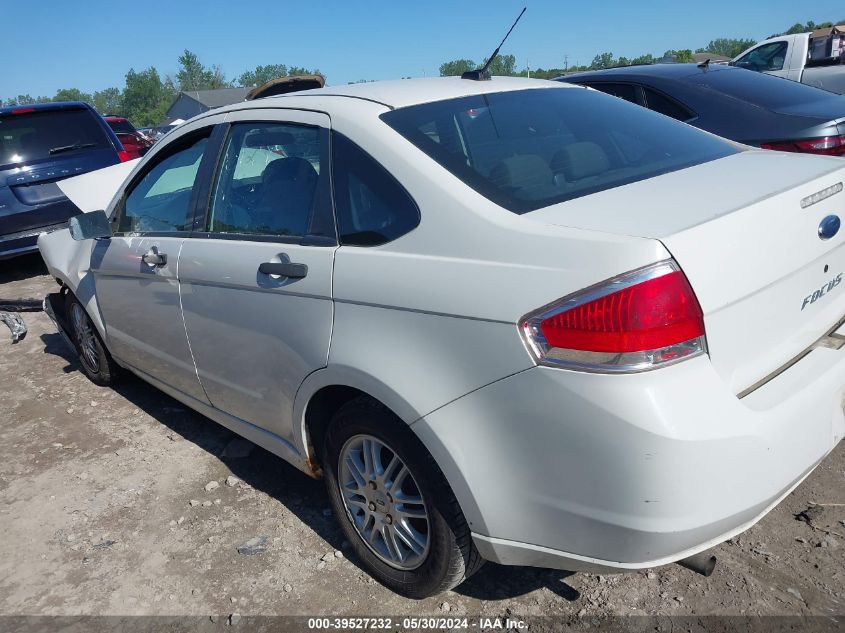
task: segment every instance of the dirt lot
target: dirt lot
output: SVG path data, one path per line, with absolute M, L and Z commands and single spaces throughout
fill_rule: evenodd
M 627 575 L 601 576 L 487 564 L 475 577 L 448 595 L 415 603 L 385 590 L 343 554 L 348 552 L 329 510 L 323 483 L 311 480 L 256 446 L 246 458 L 223 454 L 235 435 L 133 377 L 126 377 L 118 390 L 96 387 L 84 377 L 44 313 L 24 313 L 30 335 L 13 346 L 3 325 L 0 331 L 0 615 L 146 614 L 150 615 L 393 614 L 479 615 L 556 616 L 583 622 L 606 614 L 723 615 L 845 614 L 845 446 L 840 445 L 798 490 L 750 531 L 715 550 L 720 562 L 710 579 L 675 566 Z M 53 287 L 37 256 L 0 263 L 0 299 L 41 297 Z M 267 552 L 255 555 L 238 554 L 237 547 L 255 536 L 267 536 Z M 814 503 L 830 504 L 810 512 L 810 522 L 795 517 Z

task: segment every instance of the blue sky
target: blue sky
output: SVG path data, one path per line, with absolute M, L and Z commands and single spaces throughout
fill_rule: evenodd
M 762 11 L 760 3 L 716 0 L 704 2 L 591 2 L 539 0 L 523 1 L 346 2 L 269 0 L 235 2 L 215 0 L 200 2 L 148 0 L 130 5 L 115 2 L 48 0 L 41 2 L 4 2 L 0 59 L 4 59 L 0 82 L 0 99 L 21 94 L 52 96 L 57 89 L 76 87 L 88 92 L 112 86 L 122 88 L 126 70 L 155 66 L 162 75 L 176 73 L 178 56 L 185 47 L 197 53 L 204 64 L 220 64 L 228 79 L 260 64 L 280 63 L 321 69 L 331 85 L 362 79 L 384 79 L 437 74 L 440 63 L 457 58 L 482 59 L 492 51 L 524 4 L 528 10 L 502 51 L 516 55 L 518 67 L 562 67 L 567 54 L 570 63 L 589 63 L 595 54 L 605 51 L 632 57 L 648 52 L 658 54 L 668 49 L 700 47 L 715 37 L 763 38 L 799 22 L 845 19 L 845 7 L 839 2 L 820 0 L 805 4 L 787 0 L 769 0 Z

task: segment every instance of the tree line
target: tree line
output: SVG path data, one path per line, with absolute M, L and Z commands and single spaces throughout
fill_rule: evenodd
M 98 112 L 124 116 L 140 127 L 157 125 L 165 119 L 166 113 L 180 91 L 204 90 L 228 87 L 253 87 L 279 77 L 312 74 L 320 74 L 319 70 L 281 64 L 259 65 L 229 81 L 219 65 L 205 66 L 195 53 L 186 49 L 178 59 L 178 70 L 174 76 L 160 74 L 154 66 L 138 71 L 131 67 L 126 74 L 123 88 L 111 87 L 89 93 L 73 88 L 61 88 L 52 96 L 33 96 L 26 94 L 0 99 L 0 106 L 11 106 L 56 101 L 82 101 L 90 103 Z M 661 57 L 649 53 L 632 58 L 616 57 L 610 52 L 599 53 L 588 65 L 566 65 L 562 68 L 530 69 L 531 77 L 550 79 L 566 73 L 640 64 L 649 64 L 664 60 L 683 62 L 693 62 L 693 51 L 689 49 L 665 51 Z M 731 38 L 717 38 L 694 52 L 708 52 L 732 58 L 757 42 L 753 39 Z M 514 55 L 499 55 L 490 66 L 491 74 L 503 76 L 525 76 L 529 74 L 528 69 L 516 70 L 516 59 Z M 459 75 L 466 71 L 480 67 L 486 60 L 479 64 L 470 59 L 458 59 L 442 63 L 439 68 L 440 76 Z M 797 23 L 784 32 L 772 36 L 807 32 L 845 22 L 845 21 Z
M 633 58 L 615 57 L 610 51 L 597 54 L 590 63 L 585 65 L 574 64 L 556 68 L 542 68 L 530 69 L 530 77 L 542 79 L 552 79 L 566 73 L 596 70 L 625 66 L 657 63 L 661 61 L 669 61 L 681 63 L 694 62 L 693 53 L 710 53 L 733 58 L 758 42 L 753 39 L 724 37 L 711 40 L 706 46 L 696 49 L 666 50 L 661 57 L 648 53 Z M 491 65 L 490 74 L 504 76 L 528 76 L 529 69 L 516 70 L 516 58 L 512 55 L 500 55 Z M 470 59 L 458 59 L 442 63 L 439 70 L 441 76 L 457 76 L 468 70 L 479 68 L 486 61 L 479 64 Z M 808 32 L 838 24 L 845 24 L 845 21 L 816 23 L 811 20 L 806 23 L 797 23 L 784 32 L 775 34 L 769 37 Z
M 228 80 L 219 65 L 205 66 L 195 53 L 186 49 L 178 59 L 178 70 L 174 76 L 162 76 L 154 66 L 138 71 L 131 67 L 126 74 L 123 88 L 111 87 L 89 93 L 84 92 L 76 88 L 61 88 L 52 96 L 33 96 L 26 94 L 0 100 L 0 106 L 10 106 L 59 101 L 81 101 L 89 103 L 101 114 L 113 114 L 127 117 L 137 126 L 142 127 L 158 125 L 165 119 L 166 113 L 180 91 L 204 90 L 231 87 L 253 87 L 279 77 L 312 74 L 320 74 L 318 70 L 311 70 L 301 67 L 278 64 L 261 65 L 242 73 L 236 79 Z

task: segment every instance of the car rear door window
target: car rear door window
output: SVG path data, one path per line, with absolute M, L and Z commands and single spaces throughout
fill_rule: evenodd
M 336 132 L 332 136 L 333 183 L 340 243 L 345 245 L 368 246 L 380 245 L 396 239 L 414 229 L 420 223 L 420 214 L 416 203 L 396 179 L 373 158 L 345 136 Z
M 121 209 L 118 233 L 153 233 L 182 231 L 189 230 L 192 224 L 191 202 L 193 190 L 200 164 L 209 139 L 210 129 L 197 136 L 193 136 L 176 142 L 154 161 L 134 184 L 126 197 Z
M 70 156 L 81 152 L 112 147 L 108 136 L 91 111 L 81 107 L 57 110 L 36 111 L 26 107 L 18 109 L 19 113 L 0 116 L 0 166 L 51 158 L 59 158 L 66 155 Z
M 312 213 L 318 201 L 318 187 L 321 171 L 321 136 L 319 128 L 304 125 L 252 122 L 233 124 L 226 144 L 210 210 L 208 230 L 214 233 L 299 237 L 310 233 Z
M 649 109 L 670 117 L 680 121 L 686 121 L 694 117 L 694 114 L 676 101 L 654 90 L 645 87 L 643 88 L 646 100 L 646 104 Z
M 591 87 L 602 92 L 621 98 L 633 103 L 639 104 L 637 86 L 631 84 L 621 83 L 614 83 L 597 82 L 586 84 Z

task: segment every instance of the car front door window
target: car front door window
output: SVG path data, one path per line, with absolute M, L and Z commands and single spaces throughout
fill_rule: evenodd
M 208 135 L 186 141 L 187 146 L 183 146 L 154 164 L 133 187 L 125 199 L 118 227 L 118 232 L 126 233 L 175 232 L 189 230 L 191 222 L 190 205 L 194 185 L 204 151 L 208 141 Z

